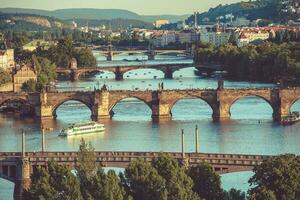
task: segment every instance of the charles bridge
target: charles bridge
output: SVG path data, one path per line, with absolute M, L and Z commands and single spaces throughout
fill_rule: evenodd
M 115 79 L 118 80 L 123 80 L 124 76 L 125 73 L 131 71 L 131 70 L 144 69 L 155 69 L 163 72 L 164 74 L 164 78 L 167 79 L 172 79 L 173 77 L 173 73 L 181 69 L 192 67 L 198 67 L 202 69 L 206 72 L 211 72 L 220 69 L 219 65 L 208 64 L 202 65 L 197 64 L 197 65 L 191 63 L 181 64 L 146 64 L 140 63 L 142 64 L 136 65 L 118 66 L 96 67 L 88 67 L 71 69 L 61 68 L 57 68 L 56 71 L 57 74 L 66 76 L 67 74 L 69 75 L 71 80 L 75 81 L 79 80 L 80 76 L 93 73 L 106 71 L 113 72 L 115 75 Z
M 122 100 L 128 98 L 135 98 L 144 102 L 152 111 L 152 118 L 155 120 L 170 119 L 172 115 L 171 112 L 172 108 L 177 101 L 186 98 L 196 98 L 201 99 L 207 103 L 211 108 L 213 112 L 212 117 L 214 121 L 222 121 L 230 119 L 230 109 L 234 102 L 244 97 L 255 96 L 263 99 L 270 105 L 273 110 L 273 117 L 274 121 L 279 121 L 290 113 L 290 109 L 295 102 L 300 99 L 300 88 L 259 88 L 237 89 L 227 89 L 223 88 L 223 83 L 219 81 L 219 85 L 218 89 L 202 89 L 180 90 L 155 90 L 137 91 L 123 90 L 119 91 L 115 90 L 110 91 L 105 88 L 100 90 L 90 91 L 51 92 L 31 93 L 20 93 L 4 92 L 0 93 L 0 106 L 10 101 L 17 101 L 29 107 L 33 110 L 35 117 L 42 120 L 45 119 L 52 119 L 56 117 L 56 111 L 58 107 L 67 101 L 73 100 L 78 101 L 86 105 L 91 111 L 91 116 L 93 120 L 98 121 L 111 118 L 112 111 L 115 105 Z

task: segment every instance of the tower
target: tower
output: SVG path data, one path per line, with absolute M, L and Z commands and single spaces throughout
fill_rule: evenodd
M 194 12 L 194 28 L 197 28 L 198 27 L 198 23 L 197 20 L 198 22 L 197 18 L 198 14 L 197 12 Z

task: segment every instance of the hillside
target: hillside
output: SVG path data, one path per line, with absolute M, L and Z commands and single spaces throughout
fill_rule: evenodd
M 38 15 L 26 14 L 11 14 L 1 13 L 0 11 L 0 30 L 28 30 L 32 31 L 36 30 L 47 30 L 51 29 L 60 28 L 71 27 L 63 21 L 61 20 L 50 17 Z
M 294 14 L 290 15 L 287 13 L 283 13 L 282 10 L 286 7 L 285 3 L 289 1 L 277 0 L 259 0 L 255 1 L 241 2 L 228 5 L 220 5 L 214 8 L 209 9 L 209 11 L 202 13 L 198 15 L 198 22 L 214 22 L 221 18 L 223 18 L 219 21 L 229 21 L 230 19 L 226 19 L 226 15 L 233 14 L 234 18 L 239 17 L 244 17 L 250 20 L 263 19 L 273 22 L 285 22 L 291 19 L 296 21 L 300 17 L 299 13 Z M 193 19 L 193 16 L 190 16 L 187 21 L 192 23 Z M 295 3 L 298 0 L 294 0 Z M 294 2 L 291 0 L 292 4 Z
M 96 27 L 103 26 L 103 25 L 108 28 L 109 26 L 112 30 L 116 30 L 120 28 L 125 28 L 131 26 L 141 28 L 153 28 L 153 25 L 150 23 L 138 20 L 130 19 L 124 19 L 118 18 L 120 19 L 102 20 L 93 20 L 79 19 L 75 19 L 75 20 L 79 27 L 80 26 L 86 26 L 87 24 L 92 27 Z M 69 23 L 70 25 L 73 20 L 74 19 L 68 19 L 70 20 L 64 20 Z
M 180 20 L 184 20 L 189 16 L 187 15 L 139 15 L 136 13 L 130 11 L 118 9 L 91 9 L 89 8 L 63 9 L 51 11 L 34 9 L 11 8 L 0 8 L 0 12 L 7 13 L 20 13 L 40 15 L 52 17 L 64 20 L 76 18 L 78 19 L 97 20 L 103 20 L 120 19 L 125 19 L 138 20 L 150 23 L 158 19 L 166 19 L 172 22 L 175 22 Z

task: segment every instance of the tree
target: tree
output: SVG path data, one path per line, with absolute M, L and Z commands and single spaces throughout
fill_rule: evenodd
M 106 175 L 102 169 L 98 169 L 97 175 L 92 178 L 93 184 L 93 188 L 91 194 L 95 200 L 101 199 L 102 200 L 121 200 L 125 199 L 125 191 L 122 185 L 121 184 L 120 178 L 116 175 L 114 171 L 110 170 Z
M 33 173 L 31 178 L 32 182 L 29 190 L 25 192 L 25 199 L 32 200 L 83 200 L 80 190 L 79 182 L 77 178 L 67 167 L 59 165 L 54 162 L 49 162 L 46 169 L 40 167 Z
M 196 166 L 193 166 L 188 170 L 188 174 L 192 179 L 194 183 L 193 189 L 201 198 L 205 199 L 214 200 L 220 200 L 223 193 L 223 191 L 221 187 L 221 180 L 219 175 L 215 173 L 213 169 L 209 164 L 205 163 L 202 163 Z
M 245 193 L 240 191 L 241 190 L 237 190 L 233 188 L 228 191 L 229 192 L 225 191 L 223 193 L 223 199 L 226 200 L 245 200 L 246 198 Z
M 21 90 L 27 92 L 36 92 L 37 88 L 37 82 L 33 79 L 29 79 L 29 80 L 23 83 L 21 87 Z
M 56 71 L 56 65 L 49 60 L 49 59 L 42 57 L 37 57 L 34 55 L 33 54 L 32 58 L 37 74 L 38 74 L 37 79 L 37 86 L 39 90 L 43 88 L 43 86 L 44 86 L 56 80 L 57 76 Z
M 274 192 L 269 190 L 264 187 L 261 187 L 257 188 L 255 193 L 253 193 L 249 196 L 249 200 L 277 200 L 276 196 L 275 196 Z
M 86 199 L 91 199 L 93 191 L 91 191 L 94 187 L 93 180 L 91 179 L 97 175 L 98 167 L 96 162 L 96 158 L 94 150 L 90 142 L 88 145 L 82 137 L 79 147 L 78 156 L 76 163 L 76 167 L 77 175 L 80 181 L 80 186 L 82 194 L 85 200 Z
M 12 81 L 12 77 L 11 76 L 7 71 L 4 71 L 1 67 L 0 69 L 0 86 L 4 84 L 8 83 Z
M 74 55 L 78 63 L 78 67 L 92 67 L 96 66 L 96 59 L 93 54 L 91 50 L 87 48 L 83 48 L 79 50 L 75 50 Z
M 158 174 L 164 178 L 166 182 L 166 186 L 168 193 L 168 199 L 185 200 L 196 200 L 200 199 L 198 195 L 192 190 L 193 186 L 193 182 L 191 178 L 187 175 L 184 168 L 179 165 L 178 161 L 170 157 L 169 155 L 165 153 L 161 153 L 158 158 L 153 161 L 152 163 L 153 167 L 157 170 Z
M 136 200 L 168 200 L 168 194 L 166 186 L 166 182 L 162 176 L 160 176 L 158 172 L 155 168 L 151 166 L 151 164 L 141 160 L 137 160 L 130 163 L 129 166 L 125 169 L 124 178 L 122 174 L 122 181 L 129 194 Z
M 58 165 L 57 163 L 53 162 L 49 162 L 48 165 L 48 169 L 50 177 L 50 185 L 58 192 L 58 196 L 57 199 L 60 200 L 83 200 L 83 198 L 80 191 L 80 186 L 79 181 L 76 176 L 72 173 L 70 169 L 69 170 L 66 166 Z
M 267 196 L 272 196 L 271 193 L 275 193 L 274 194 L 277 200 L 296 200 L 300 199 L 300 157 L 293 155 L 281 155 L 283 156 L 278 156 L 270 158 L 266 160 L 260 165 L 254 168 L 254 176 L 248 181 L 253 187 L 249 192 L 250 196 L 254 196 L 257 199 L 263 195 Z
M 96 200 L 100 199 L 103 200 L 123 200 L 125 195 L 125 191 L 121 184 L 120 178 L 112 171 L 109 171 L 106 175 L 103 170 L 96 162 L 96 158 L 95 154 L 94 149 L 91 143 L 86 143 L 83 138 L 79 147 L 78 157 L 76 165 L 77 175 L 80 181 L 80 186 L 82 195 L 84 199 L 91 200 L 95 199 Z
M 48 171 L 44 168 L 40 167 L 39 166 L 35 172 L 31 175 L 31 185 L 29 190 L 27 191 L 25 191 L 24 196 L 25 200 L 51 200 L 56 200 L 58 196 L 58 192 L 51 186 L 50 181 L 50 175 Z

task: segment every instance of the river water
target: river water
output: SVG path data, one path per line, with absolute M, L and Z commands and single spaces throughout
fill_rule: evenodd
M 89 120 L 91 113 L 89 109 L 79 102 L 69 101 L 59 107 L 57 111 L 58 118 L 52 121 L 53 130 L 46 133 L 46 149 L 50 151 L 77 151 L 80 140 L 83 136 L 87 142 L 91 141 L 96 150 L 103 151 L 180 151 L 181 147 L 180 140 L 180 133 L 183 128 L 186 134 L 186 150 L 191 152 L 195 151 L 194 130 L 197 124 L 200 131 L 199 137 L 200 151 L 212 153 L 262 154 L 273 155 L 288 153 L 300 154 L 300 124 L 284 127 L 272 121 L 272 109 L 268 103 L 257 97 L 248 97 L 238 100 L 231 108 L 232 119 L 226 123 L 214 123 L 211 118 L 212 110 L 205 102 L 199 99 L 184 99 L 177 102 L 172 110 L 172 120 L 158 124 L 151 122 L 151 110 L 142 102 L 136 99 L 126 99 L 118 103 L 113 110 L 115 114 L 110 122 L 105 122 L 106 130 L 104 134 L 95 134 L 76 137 L 64 138 L 58 137 L 58 131 L 69 123 Z M 84 77 L 79 82 L 59 81 L 57 86 L 61 90 L 92 90 L 106 84 L 110 90 L 121 89 L 158 89 L 158 83 L 163 82 L 165 89 L 212 88 L 217 88 L 217 79 L 194 76 L 194 67 L 175 71 L 173 80 L 164 80 L 162 72 L 155 70 L 136 70 L 126 73 L 123 81 L 115 81 L 112 73 L 100 73 L 90 77 Z M 21 151 L 21 137 L 20 130 L 26 128 L 26 150 L 31 151 L 39 151 L 41 138 L 39 122 L 29 118 L 21 118 L 14 115 L 0 114 L 0 151 Z M 226 174 L 222 176 L 222 182 L 224 189 L 236 188 L 245 191 L 249 188 L 247 182 L 252 173 L 248 172 Z M 0 200 L 12 200 L 13 184 L 0 178 Z M 257 83 L 225 81 L 225 87 L 230 88 L 265 87 L 270 87 L 274 85 Z M 158 60 L 149 62 L 153 64 L 158 63 L 188 63 L 192 60 L 181 60 L 176 57 L 160 56 Z M 142 55 L 134 56 L 119 55 L 116 59 L 143 59 Z M 300 111 L 300 100 L 292 106 L 292 111 Z M 112 63 L 117 65 L 129 63 L 122 61 L 116 61 Z M 109 63 L 99 61 L 99 66 L 105 67 Z M 98 56 L 100 61 L 104 57 Z M 138 63 L 129 62 L 134 65 Z

